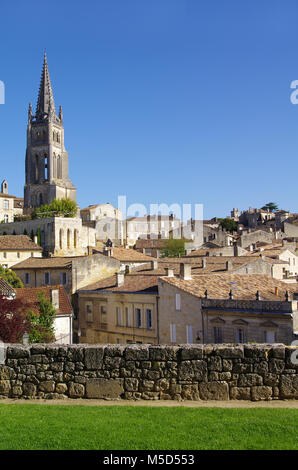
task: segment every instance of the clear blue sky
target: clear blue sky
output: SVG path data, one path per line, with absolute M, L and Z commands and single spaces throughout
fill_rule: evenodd
M 46 50 L 57 111 L 59 104 L 63 105 L 66 149 L 69 153 L 71 179 L 76 186 L 80 206 L 108 202 L 116 204 L 118 195 L 126 195 L 129 203 L 204 203 L 204 218 L 229 215 L 231 208 L 259 207 L 270 201 L 278 203 L 281 208 L 297 211 L 298 141 L 298 106 L 290 102 L 290 83 L 298 77 L 298 0 L 145 0 L 25 1 L 0 2 L 0 79 L 6 84 L 6 105 L 0 105 L 1 153 L 0 179 L 8 179 L 10 194 L 23 195 L 27 112 L 30 100 L 35 110 L 44 50 Z

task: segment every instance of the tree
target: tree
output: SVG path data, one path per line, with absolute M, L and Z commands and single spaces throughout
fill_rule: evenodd
M 14 343 L 21 342 L 24 334 L 29 331 L 30 325 L 26 317 L 25 310 L 25 306 L 21 300 L 15 299 L 8 299 L 1 295 L 0 296 L 0 339 L 4 342 Z
M 183 239 L 174 239 L 164 240 L 163 246 L 161 250 L 161 257 L 179 257 L 184 255 L 185 253 L 185 240 Z
M 220 226 L 224 229 L 225 229 L 230 232 L 238 231 L 237 230 L 237 224 L 233 219 L 227 218 L 223 218 L 225 219 L 218 219 L 220 222 Z
M 32 213 L 32 218 L 34 219 L 38 218 L 55 217 L 68 217 L 72 218 L 75 217 L 78 209 L 76 202 L 68 198 L 64 198 L 60 199 L 55 199 L 49 204 L 43 205 L 36 209 Z
M 269 212 L 274 212 L 278 210 L 278 204 L 277 206 L 274 202 L 270 202 L 268 203 L 260 209 L 267 211 L 265 210 L 269 210 Z
M 15 272 L 8 268 L 4 268 L 4 267 L 0 265 L 0 277 L 2 278 L 9 283 L 12 287 L 16 288 L 20 288 L 24 287 L 24 286 L 21 280 L 15 273 Z
M 49 298 L 44 295 L 43 291 L 37 294 L 39 302 L 39 311 L 36 313 L 32 311 L 28 312 L 27 319 L 30 325 L 29 334 L 29 341 L 32 343 L 47 343 L 55 341 L 54 328 L 54 322 L 56 311 L 51 302 Z

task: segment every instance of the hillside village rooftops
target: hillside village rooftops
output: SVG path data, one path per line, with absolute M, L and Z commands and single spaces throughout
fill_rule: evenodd
M 51 299 L 51 295 L 52 291 L 58 290 L 59 294 L 59 307 L 56 311 L 57 315 L 69 314 L 73 313 L 71 304 L 67 294 L 63 286 L 58 285 L 58 286 L 31 288 L 15 288 L 16 298 L 23 301 L 33 312 L 37 313 L 39 310 L 39 304 L 38 293 L 44 293 L 46 298 Z
M 42 248 L 38 245 L 32 241 L 30 237 L 26 235 L 2 235 L 4 236 L 0 236 L 0 250 L 15 250 L 42 251 Z
M 161 280 L 195 296 L 204 298 L 207 289 L 208 294 L 208 298 L 219 299 L 228 299 L 230 291 L 232 290 L 234 299 L 245 300 L 256 300 L 256 294 L 259 290 L 261 300 L 280 301 L 285 301 L 286 291 L 288 291 L 292 299 L 298 288 L 290 285 L 264 275 L 258 274 L 251 275 L 231 274 L 213 274 L 211 275 L 197 276 L 188 281 L 177 277 L 162 277 Z

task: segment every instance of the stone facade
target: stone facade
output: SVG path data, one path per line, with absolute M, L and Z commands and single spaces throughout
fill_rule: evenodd
M 0 366 L 0 397 L 22 398 L 57 399 L 66 398 L 148 400 L 257 400 L 298 399 L 298 365 L 292 362 L 297 353 L 297 348 L 280 345 L 203 345 L 190 346 L 182 345 L 174 346 L 132 345 L 128 346 L 112 345 L 98 345 L 94 346 L 78 345 L 46 345 L 39 344 L 26 347 L 19 345 L 7 345 L 5 363 Z
M 96 246 L 96 236 L 95 229 L 89 227 L 83 226 L 81 218 L 51 217 L 53 218 L 45 218 L 5 224 L 1 224 L 0 229 L 0 235 L 5 234 L 10 235 L 14 234 L 21 235 L 26 231 L 30 237 L 33 232 L 33 235 L 37 235 L 40 229 L 41 245 L 45 254 L 57 256 L 82 256 L 88 254 L 88 246 Z

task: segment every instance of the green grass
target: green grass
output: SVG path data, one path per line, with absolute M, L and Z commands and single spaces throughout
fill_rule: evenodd
M 195 450 L 199 449 L 212 450 L 249 450 L 253 449 L 272 450 L 298 450 L 298 409 L 236 408 L 231 409 L 215 408 L 205 408 L 130 406 L 100 406 L 15 404 L 5 405 L 0 403 L 0 449 L 19 450 L 57 449 L 66 450 L 85 450 L 89 449 L 102 450 Z

